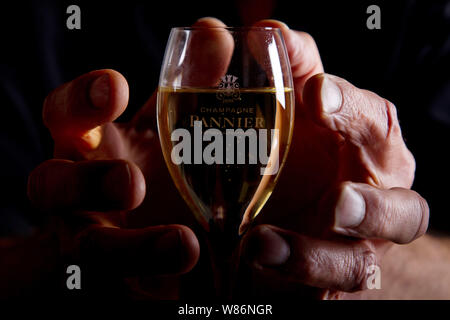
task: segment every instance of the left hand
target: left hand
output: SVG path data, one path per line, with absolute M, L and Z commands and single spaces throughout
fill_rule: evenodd
M 414 179 L 415 161 L 403 140 L 395 108 L 392 103 L 374 93 L 357 88 L 343 79 L 323 73 L 323 68 L 316 44 L 308 34 L 291 30 L 283 23 L 267 19 L 256 25 L 277 27 L 282 30 L 291 62 L 296 98 L 296 113 L 294 133 L 289 155 L 274 194 L 257 219 L 258 226 L 249 231 L 244 240 L 244 255 L 258 275 L 264 278 L 275 278 L 279 287 L 283 287 L 278 281 L 301 284 L 322 289 L 320 294 L 322 298 L 338 297 L 342 291 L 351 292 L 366 288 L 369 266 L 378 264 L 386 250 L 394 243 L 407 244 L 425 233 L 428 225 L 429 211 L 426 201 L 418 194 L 410 189 Z
M 36 247 L 49 247 L 48 254 L 55 261 L 54 265 L 45 264 L 44 270 L 35 271 L 42 264 L 32 261 L 28 270 L 33 269 L 32 275 L 47 274 L 59 274 L 56 268 L 70 260 L 82 266 L 83 271 L 89 274 L 86 287 L 113 296 L 119 295 L 156 299 L 174 299 L 180 295 L 180 275 L 189 272 L 197 263 L 200 252 L 199 243 L 195 233 L 188 227 L 197 228 L 197 223 L 171 181 L 162 154 L 156 126 L 156 91 L 129 123 L 118 123 L 113 121 L 124 112 L 128 103 L 129 91 L 126 79 L 117 71 L 105 69 L 90 72 L 60 86 L 51 92 L 44 102 L 43 120 L 54 140 L 54 159 L 46 161 L 33 170 L 29 177 L 28 196 L 35 207 L 52 213 L 52 221 L 42 237 L 46 242 Z M 219 64 L 230 55 L 232 41 L 230 37 L 213 37 L 208 34 L 205 39 L 199 39 L 198 44 L 205 45 L 196 51 L 198 63 L 194 69 L 204 76 L 196 79 L 205 82 L 215 77 L 219 69 L 210 67 L 211 62 Z M 194 26 L 220 27 L 224 24 L 217 19 L 205 18 L 196 22 Z M 9 274 L 7 268 L 0 268 L 0 275 Z M 108 286 L 97 278 L 108 278 Z M 27 246 L 23 250 L 32 251 L 35 246 Z M 0 296 L 8 291 L 0 289 Z M 13 287 L 15 281 L 9 281 Z

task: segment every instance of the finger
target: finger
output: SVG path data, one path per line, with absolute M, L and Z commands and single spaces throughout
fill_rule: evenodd
M 119 73 L 113 70 L 104 69 L 91 72 L 83 75 L 57 88 L 48 95 L 44 103 L 43 112 L 43 119 L 44 123 L 49 129 L 56 144 L 68 148 L 68 145 L 80 148 L 93 148 L 97 147 L 101 139 L 101 134 L 100 125 L 115 120 L 125 109 L 128 102 L 128 85 L 124 77 Z
M 337 196 L 332 198 L 337 199 L 331 208 L 324 214 L 332 214 L 332 223 L 334 231 L 340 234 L 366 239 L 373 238 L 389 240 L 401 244 L 408 243 L 425 234 L 428 226 L 429 214 L 429 209 L 426 201 L 418 194 L 414 191 L 408 189 L 398 188 L 394 188 L 387 190 L 379 189 L 363 183 L 352 183 L 346 182 L 341 185 L 336 192 Z
M 390 133 L 397 133 L 399 131 L 395 108 L 391 103 L 371 92 L 359 89 L 343 79 L 327 74 L 319 74 L 309 80 L 305 87 L 304 91 L 305 103 L 315 121 L 323 126 L 339 132 L 354 143 L 358 145 L 369 145 L 386 139 Z M 387 127 L 390 123 L 392 128 Z
M 303 94 L 305 103 L 304 104 L 306 111 L 316 123 L 340 134 L 352 145 L 364 151 L 374 163 L 378 165 L 381 172 L 380 176 L 385 173 L 386 187 L 399 186 L 391 182 L 401 177 L 402 186 L 409 187 L 413 179 L 415 168 L 414 158 L 407 148 L 402 137 L 395 106 L 385 99 L 369 91 L 359 89 L 343 79 L 325 74 L 320 74 L 313 77 L 306 83 Z M 390 179 L 389 174 L 395 172 L 396 179 Z
M 37 207 L 46 210 L 65 208 L 97 211 L 135 209 L 143 200 L 145 193 L 145 182 L 142 172 L 134 163 L 121 160 L 98 160 L 74 162 L 66 160 L 47 160 L 31 172 L 28 181 L 28 195 L 32 203 Z
M 301 235 L 297 233 L 266 225 L 256 227 L 247 237 L 244 254 L 252 266 L 260 272 L 297 282 L 313 287 L 334 289 L 344 291 L 353 291 L 365 289 L 367 285 L 367 281 L 370 274 L 371 267 L 377 264 L 374 248 L 368 242 L 362 241 L 357 242 L 353 241 L 341 242 L 320 240 Z
M 314 75 L 323 72 L 323 67 L 317 46 L 313 38 L 308 33 L 292 30 L 284 23 L 276 20 L 262 20 L 253 25 L 255 26 L 279 28 L 283 35 L 289 57 L 296 94 L 296 98 L 298 101 L 302 101 L 302 94 L 304 85 L 309 78 Z
M 183 38 L 172 40 L 173 43 L 181 43 L 186 42 L 184 56 L 180 51 L 179 56 L 173 57 L 171 62 L 172 66 L 163 68 L 162 82 L 160 83 L 160 87 L 176 87 L 180 86 L 189 87 L 215 87 L 219 82 L 221 77 L 226 74 L 232 55 L 234 48 L 234 40 L 230 33 L 225 29 L 226 25 L 221 21 L 215 18 L 209 17 L 198 19 L 193 25 L 189 41 Z M 156 113 L 157 91 L 155 91 L 149 99 L 133 119 L 131 126 L 139 132 L 147 130 L 156 130 Z M 185 37 L 185 35 L 177 33 L 173 36 Z M 181 77 L 181 83 L 177 83 Z M 213 28 L 208 30 L 202 28 Z
M 247 30 L 245 34 L 246 40 L 245 47 L 240 50 L 245 50 L 251 53 L 243 56 L 242 64 L 250 74 L 254 73 L 253 69 L 256 69 L 259 74 L 255 79 L 247 79 L 242 81 L 247 82 L 248 87 L 265 85 L 271 87 L 284 91 L 284 87 L 292 89 L 293 85 L 291 77 L 291 69 L 288 56 L 284 46 L 284 41 L 280 30 L 256 24 L 251 29 Z M 265 77 L 262 77 L 261 70 L 265 71 Z M 259 65 L 255 65 L 253 59 Z M 242 46 L 245 44 L 239 44 Z
M 128 276 L 144 275 L 148 276 L 155 275 L 179 274 L 187 272 L 193 268 L 198 261 L 200 249 L 198 241 L 194 233 L 187 227 L 180 225 L 148 227 L 141 229 L 126 229 L 99 227 L 91 228 L 79 236 L 79 256 L 88 269 L 107 270 L 112 273 Z
M 207 17 L 198 20 L 193 24 L 191 29 L 185 31 L 177 29 L 172 31 L 169 43 L 166 51 L 170 52 L 170 57 L 166 56 L 169 61 L 163 65 L 160 86 L 163 87 L 215 87 L 228 68 L 234 48 L 234 41 L 230 32 L 225 29 L 226 25 L 218 19 Z
M 231 60 L 234 48 L 234 41 L 233 37 L 228 30 L 224 29 L 226 26 L 223 22 L 215 18 L 206 17 L 198 20 L 191 26 L 195 28 L 191 32 L 191 37 L 188 46 L 188 50 L 186 58 L 186 62 L 181 65 L 182 69 L 182 85 L 192 87 L 216 87 L 221 77 L 225 75 Z
M 317 123 L 340 133 L 356 145 L 369 145 L 378 144 L 389 138 L 401 139 L 401 133 L 398 121 L 395 107 L 388 101 L 369 91 L 357 88 L 345 80 L 328 74 L 320 74 L 311 78 L 305 86 L 304 91 L 305 103 L 309 113 Z

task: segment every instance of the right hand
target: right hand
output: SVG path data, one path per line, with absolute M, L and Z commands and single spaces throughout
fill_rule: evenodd
M 162 155 L 156 127 L 156 92 L 145 104 L 129 123 L 121 124 L 112 122 L 123 113 L 128 103 L 128 86 L 124 77 L 114 70 L 97 70 L 84 75 L 55 89 L 45 100 L 43 114 L 44 124 L 48 127 L 55 142 L 54 159 L 46 161 L 35 169 L 29 177 L 29 196 L 33 204 L 42 209 L 53 211 L 63 222 L 57 226 L 65 256 L 71 257 L 102 274 L 106 269 L 114 277 L 124 277 L 133 276 L 133 290 L 151 298 L 178 298 L 178 274 L 190 271 L 199 259 L 199 242 L 190 228 L 199 226 L 171 180 Z M 200 41 L 203 47 L 196 51 L 197 73 L 205 75 L 197 79 L 208 82 L 218 77 L 210 63 L 222 64 L 230 55 L 233 43 L 231 38 L 215 33 Z M 225 27 L 220 20 L 212 18 L 201 18 L 193 26 Z M 152 282 L 156 285 L 154 294 L 141 291 L 143 283 L 146 291 L 152 288 Z

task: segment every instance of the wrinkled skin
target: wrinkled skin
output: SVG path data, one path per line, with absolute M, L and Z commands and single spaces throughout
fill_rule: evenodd
M 313 39 L 305 33 L 290 30 L 279 21 L 261 21 L 256 25 L 279 27 L 283 32 L 291 62 L 296 100 L 296 114 L 293 140 L 288 158 L 274 193 L 243 240 L 243 267 L 248 264 L 259 286 L 275 281 L 318 288 L 319 298 L 343 297 L 343 292 L 365 289 L 367 277 L 367 267 L 378 262 L 392 243 L 408 243 L 425 233 L 428 221 L 428 208 L 426 202 L 410 188 L 414 177 L 415 163 L 402 138 L 395 108 L 391 103 L 371 92 L 359 89 L 342 79 L 324 74 L 319 54 Z M 94 71 L 56 89 L 49 96 L 44 104 L 44 121 L 55 141 L 55 158 L 40 165 L 30 176 L 29 195 L 35 206 L 55 211 L 64 222 L 60 230 L 64 253 L 94 264 L 99 262 L 98 256 L 116 263 L 113 271 L 128 278 L 128 282 L 134 291 L 151 298 L 177 298 L 178 275 L 192 269 L 199 258 L 200 250 L 196 236 L 188 227 L 198 229 L 198 225 L 172 183 L 162 156 L 156 128 L 156 94 L 152 96 L 129 124 L 112 123 L 125 110 L 128 100 L 128 85 L 121 75 L 111 70 Z M 358 225 L 347 228 L 337 226 L 337 220 L 352 214 L 342 199 L 349 188 L 358 192 L 364 200 L 365 217 Z M 333 113 L 324 112 L 336 99 L 336 94 L 327 100 L 323 96 L 325 85 L 331 82 L 340 94 L 340 102 Z M 108 82 L 107 99 L 94 84 L 104 73 Z M 198 26 L 224 26 L 218 19 L 207 18 L 197 21 Z M 139 289 L 139 278 L 150 278 L 145 289 Z M 227 39 L 219 39 L 223 46 L 222 54 L 227 54 Z M 147 285 L 152 280 L 158 285 Z

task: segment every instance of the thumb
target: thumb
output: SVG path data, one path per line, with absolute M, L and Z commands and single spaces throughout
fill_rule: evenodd
M 124 77 L 119 73 L 113 70 L 98 70 L 83 75 L 73 80 L 62 85 L 51 92 L 47 97 L 44 103 L 43 110 L 43 119 L 44 123 L 49 130 L 55 142 L 55 150 L 62 146 L 66 149 L 75 148 L 95 148 L 100 142 L 102 133 L 99 126 L 105 123 L 115 120 L 125 109 L 128 102 L 128 85 Z
M 188 37 L 185 31 L 178 31 L 172 34 L 166 51 L 171 52 L 173 48 L 169 47 L 171 43 L 183 44 L 184 50 L 174 50 L 170 60 L 171 67 L 163 66 L 160 87 L 184 86 L 189 87 L 213 87 L 217 85 L 220 79 L 226 72 L 230 63 L 234 48 L 234 39 L 223 22 L 215 18 L 206 17 L 197 20 L 192 26 Z M 145 104 L 132 120 L 131 125 L 139 132 L 147 129 L 156 130 L 156 113 L 157 91 L 155 91 Z M 179 39 L 172 39 L 172 37 L 179 37 Z

